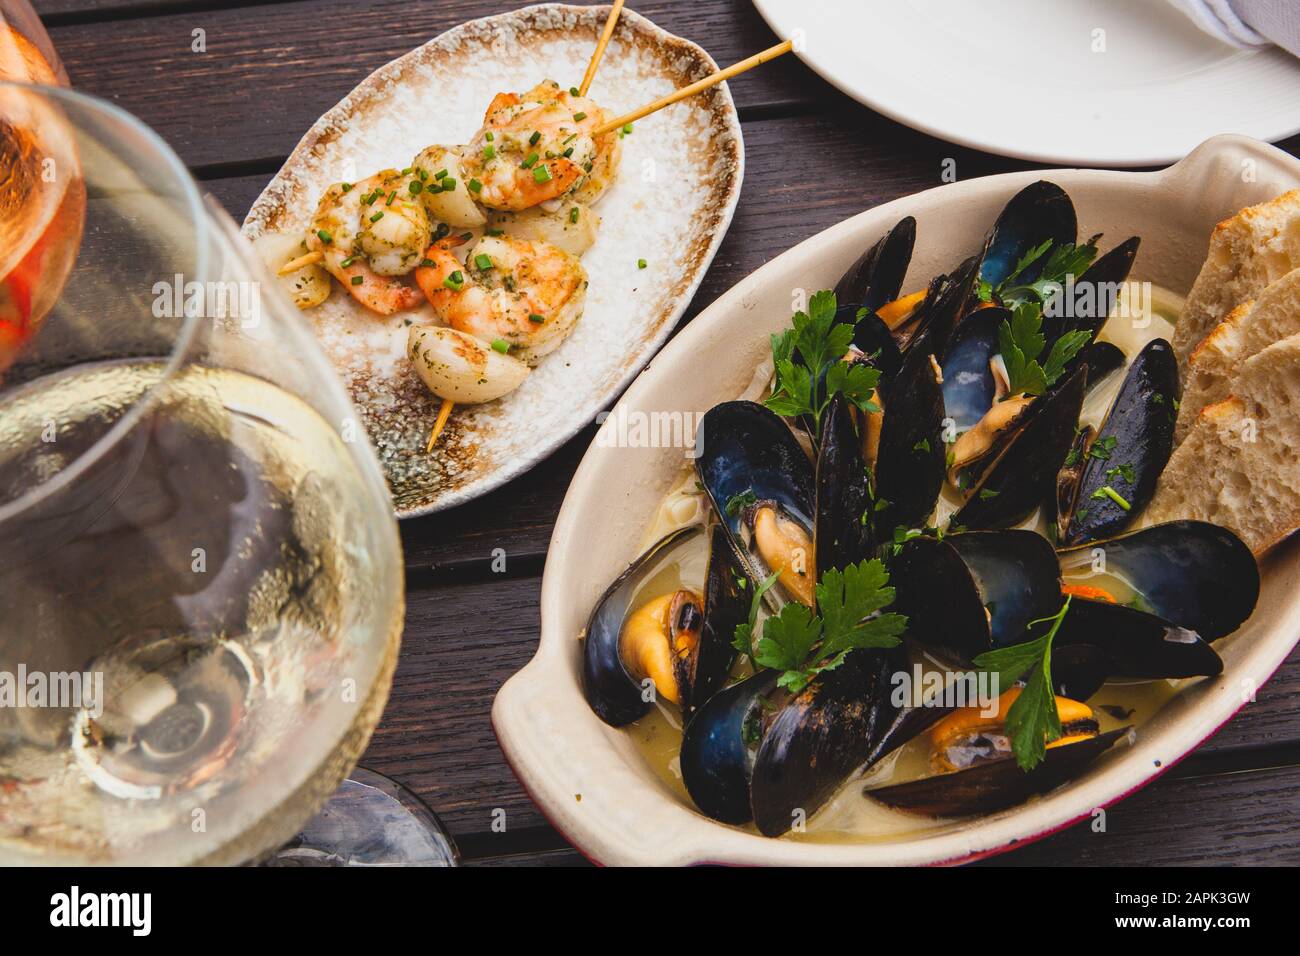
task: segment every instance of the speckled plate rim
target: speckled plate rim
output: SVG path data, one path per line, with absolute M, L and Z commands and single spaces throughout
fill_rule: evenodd
M 601 474 L 613 449 L 598 436 L 576 472 L 557 521 L 544 574 L 541 599 L 542 632 L 537 654 L 497 695 L 491 716 L 499 744 L 522 785 L 552 824 L 592 861 L 613 865 L 768 864 L 791 865 L 928 865 L 961 863 L 997 854 L 1047 836 L 1123 799 L 1173 766 L 1226 723 L 1281 664 L 1300 636 L 1300 593 L 1286 586 L 1300 575 L 1300 542 L 1290 542 L 1264 562 L 1264 589 L 1257 612 L 1240 632 L 1216 644 L 1226 662 L 1223 675 L 1187 686 L 1146 725 L 1134 744 L 1114 748 L 1072 784 L 1022 806 L 938 832 L 873 844 L 818 844 L 769 839 L 716 823 L 680 801 L 661 784 L 621 732 L 605 726 L 587 708 L 580 685 L 580 652 L 572 620 L 585 620 L 590 600 L 624 565 L 598 563 L 584 549 L 584 517 L 628 500 L 628 489 L 611 487 Z M 1146 222 L 1177 224 L 1180 233 L 1169 241 L 1174 255 L 1193 255 L 1198 268 L 1216 217 L 1189 215 L 1188 208 L 1217 209 L 1222 215 L 1300 185 L 1300 161 L 1258 140 L 1227 134 L 1209 139 L 1175 166 L 1152 174 L 1072 169 L 1003 174 L 939 187 L 864 212 L 811 238 L 759 269 L 717 300 L 671 342 L 619 401 L 630 410 L 663 407 L 664 384 L 701 354 L 711 354 L 727 337 L 752 324 L 757 303 L 808 271 L 830 280 L 901 215 L 916 214 L 923 228 L 944 210 L 973 204 L 985 206 L 988 220 L 1012 193 L 1038 178 L 1051 178 L 1071 192 L 1086 219 L 1086 194 L 1110 198 L 1111 213 L 1135 222 L 1134 198 L 1144 195 Z M 715 402 L 733 397 L 725 370 L 707 385 Z M 949 257 L 960 247 L 948 238 L 938 243 Z M 613 415 L 602 430 L 616 427 Z
M 725 125 L 719 132 L 735 144 L 734 171 L 714 234 L 674 307 L 664 315 L 655 334 L 644 340 L 635 359 L 627 364 L 621 376 L 584 404 L 591 414 L 575 418 L 574 427 L 539 437 L 529 454 L 511 460 L 481 478 L 437 497 L 433 502 L 418 506 L 393 508 L 398 520 L 423 516 L 458 506 L 491 492 L 540 464 L 596 418 L 596 414 L 617 398 L 657 352 L 676 327 L 712 263 L 732 221 L 740 196 L 745 170 L 745 149 L 739 116 L 727 83 L 716 86 L 722 105 L 718 119 Z M 292 178 L 315 146 L 333 127 L 350 119 L 353 103 L 416 61 L 426 49 L 452 41 L 458 32 L 497 22 L 525 18 L 539 11 L 569 12 L 603 23 L 610 7 L 544 3 L 461 23 L 375 70 L 313 124 L 253 204 L 244 222 L 245 228 L 262 214 L 263 207 L 277 206 L 282 201 L 277 194 L 283 182 Z M 667 31 L 627 7 L 620 16 L 619 28 L 629 27 L 647 36 L 652 43 L 682 49 L 717 70 L 717 63 L 700 45 Z M 528 420 L 520 417 L 519 428 L 528 428 Z

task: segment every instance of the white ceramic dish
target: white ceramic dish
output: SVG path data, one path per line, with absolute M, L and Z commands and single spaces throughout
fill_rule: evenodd
M 1243 51 L 1210 37 L 1164 0 L 844 0 L 753 0 L 758 10 L 778 36 L 802 38 L 800 57 L 822 77 L 861 103 L 919 130 L 975 148 L 1046 163 L 1109 166 L 1158 165 L 1176 161 L 1206 137 L 1228 129 L 1271 142 L 1300 131 L 1300 61 L 1279 49 Z
M 496 402 L 457 409 L 432 455 L 423 450 L 439 404 L 419 380 L 405 352 L 408 322 L 435 322 L 428 305 L 386 318 L 369 313 L 336 286 L 327 302 L 305 313 L 346 386 L 380 458 L 400 518 L 460 505 L 525 472 L 590 423 L 663 343 L 688 305 L 731 221 L 743 178 L 743 141 L 734 104 L 725 84 L 647 117 L 626 139 L 619 178 L 594 208 L 603 219 L 597 241 L 582 259 L 590 280 L 584 316 L 565 343 L 541 362 L 520 388 Z M 527 90 L 545 78 L 576 84 L 585 69 L 610 8 L 544 4 L 463 24 L 377 70 L 315 124 L 253 206 L 242 230 L 251 240 L 268 231 L 304 231 L 326 187 L 387 167 L 404 168 L 424 145 L 466 143 L 480 126 L 487 105 L 498 91 Z M 617 115 L 718 69 L 705 51 L 629 10 L 623 13 L 600 65 L 590 95 Z
M 621 413 L 676 411 L 698 413 L 741 392 L 768 348 L 767 335 L 788 324 L 793 290 L 829 288 L 856 257 L 904 214 L 918 218 L 918 236 L 908 287 L 964 259 L 1009 197 L 1036 178 L 1049 178 L 1069 191 L 1078 210 L 1080 236 L 1105 231 L 1108 243 L 1137 233 L 1143 239 L 1133 276 L 1185 293 L 1201 265 L 1214 224 L 1245 206 L 1300 186 L 1300 161 L 1262 143 L 1232 135 L 1209 140 L 1178 165 L 1154 174 L 1064 170 L 1007 174 L 943 186 L 872 209 L 817 235 L 769 263 L 724 295 L 676 337 L 627 391 L 575 474 L 554 530 L 541 592 L 541 642 L 536 657 L 504 686 L 494 702 L 493 721 L 502 749 L 525 787 L 553 824 L 590 858 L 607 864 L 927 864 L 968 860 L 1047 835 L 1130 793 L 1172 765 L 1220 727 L 1276 669 L 1300 635 L 1300 547 L 1288 545 L 1266 562 L 1260 604 L 1244 628 L 1215 645 L 1225 661 L 1222 676 L 1187 687 L 1142 728 L 1134 745 L 1116 747 L 1070 785 L 1011 810 L 910 838 L 856 844 L 828 845 L 769 839 L 710 821 L 662 785 L 626 732 L 605 726 L 588 708 L 580 688 L 580 632 L 601 590 L 634 558 L 652 513 L 683 465 L 682 449 L 611 447 Z

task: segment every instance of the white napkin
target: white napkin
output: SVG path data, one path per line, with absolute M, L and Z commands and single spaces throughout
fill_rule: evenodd
M 1300 57 L 1300 5 L 1294 0 L 1168 0 L 1205 32 L 1228 44 L 1241 48 L 1259 47 L 1275 44 Z

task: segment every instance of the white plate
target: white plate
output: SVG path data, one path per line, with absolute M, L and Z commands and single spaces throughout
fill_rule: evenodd
M 919 130 L 977 149 L 1047 163 L 1128 167 L 1173 163 L 1210 135 L 1232 131 L 1272 142 L 1300 131 L 1300 61 L 1279 49 L 1240 51 L 1205 34 L 1164 0 L 820 0 L 754 0 L 755 6 L 778 35 L 802 39 L 804 61 L 828 81 L 867 106 Z
M 1077 209 L 1081 236 L 1105 231 L 1107 244 L 1137 233 L 1143 239 L 1132 275 L 1184 294 L 1200 269 L 1214 224 L 1241 209 L 1300 186 L 1300 161 L 1260 142 L 1226 135 L 1203 144 L 1183 162 L 1156 173 L 1071 170 L 1006 174 L 942 186 L 874 208 L 809 239 L 747 277 L 691 322 L 632 384 L 586 454 L 568 491 L 552 537 L 541 593 L 541 640 L 536 658 L 504 685 L 493 704 L 493 722 L 503 751 L 525 788 L 556 828 L 592 859 L 610 864 L 921 864 L 970 860 L 1046 835 L 1120 799 L 1173 765 L 1228 720 L 1285 659 L 1300 634 L 1300 540 L 1265 561 L 1260 601 L 1243 628 L 1215 644 L 1225 663 L 1222 675 L 1187 685 L 1141 728 L 1134 745 L 1115 747 L 1069 785 L 1013 809 L 917 833 L 835 846 L 766 838 L 707 819 L 663 784 L 626 731 L 606 726 L 591 712 L 582 694 L 580 633 L 599 594 L 633 559 L 659 501 L 681 475 L 683 448 L 619 447 L 619 424 L 646 420 L 645 416 L 697 414 L 744 391 L 769 347 L 768 335 L 788 325 L 792 290 L 830 288 L 853 260 L 906 214 L 918 219 L 917 240 L 907 289 L 966 257 L 1010 197 L 1035 179 L 1048 178 L 1068 190 Z
M 457 408 L 432 455 L 423 450 L 439 404 L 419 380 L 405 354 L 408 322 L 435 322 L 428 305 L 383 319 L 360 307 L 337 284 L 328 302 L 305 313 L 346 385 L 380 459 L 400 518 L 460 505 L 522 474 L 591 422 L 664 342 L 694 294 L 730 223 L 743 178 L 743 140 L 733 101 L 725 84 L 645 118 L 626 139 L 619 178 L 594 208 L 603 219 L 597 241 L 582 259 L 590 279 L 584 316 L 561 348 L 544 358 L 520 388 L 494 403 Z M 501 90 L 527 90 L 546 77 L 573 84 L 582 77 L 609 8 L 544 4 L 460 25 L 374 72 L 315 124 L 253 206 L 243 227 L 250 240 L 267 231 L 304 231 L 326 187 L 387 167 L 403 168 L 425 145 L 466 143 L 479 127 L 488 102 Z M 622 13 L 590 92 L 605 107 L 619 115 L 718 69 L 704 49 L 664 31 L 632 11 Z

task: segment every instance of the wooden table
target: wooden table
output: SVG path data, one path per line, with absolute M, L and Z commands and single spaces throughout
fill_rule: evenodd
M 160 131 L 205 187 L 239 220 L 310 124 L 372 70 L 460 22 L 513 8 L 507 0 L 314 0 L 34 0 L 77 88 L 114 101 Z M 595 432 L 593 425 L 524 478 L 457 510 L 401 524 L 409 602 L 404 644 L 388 708 L 362 763 L 413 788 L 443 817 L 470 864 L 573 864 L 582 860 L 531 803 L 505 763 L 489 723 L 495 690 L 533 655 L 537 639 L 540 578 L 551 528 L 573 471 Z M 847 99 L 790 56 L 737 80 L 731 87 L 744 125 L 748 171 L 735 221 L 683 322 L 694 317 L 730 286 L 783 250 L 865 208 L 939 184 L 944 159 L 953 158 L 960 179 L 1030 166 L 955 146 L 896 124 Z M 1110 810 L 1105 835 L 1081 825 L 997 859 L 1000 864 L 1092 864 L 1300 863 L 1300 653 L 1294 653 L 1267 685 L 1215 738 L 1149 787 Z M 702 44 L 720 64 L 731 63 L 776 41 L 747 0 L 634 0 L 634 8 L 665 28 Z M 492 573 L 491 550 L 507 549 L 507 572 Z M 199 29 L 207 52 L 192 50 Z M 1281 145 L 1300 152 L 1300 136 Z

